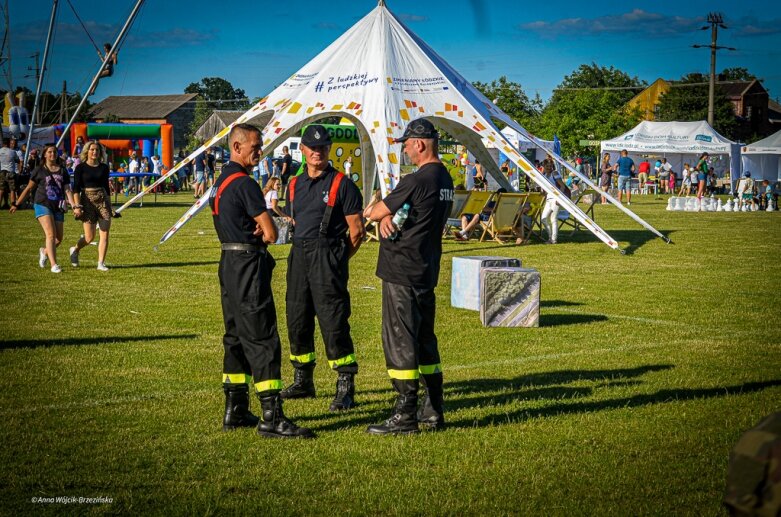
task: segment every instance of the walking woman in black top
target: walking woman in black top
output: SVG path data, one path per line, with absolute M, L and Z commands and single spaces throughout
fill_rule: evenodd
M 109 169 L 105 161 L 105 151 L 99 143 L 93 141 L 86 144 L 81 154 L 81 161 L 74 171 L 74 214 L 77 219 L 83 222 L 84 233 L 75 246 L 70 248 L 70 257 L 72 266 L 79 267 L 79 251 L 92 242 L 95 236 L 96 226 L 99 230 L 98 259 L 97 270 L 102 271 L 108 271 L 105 261 L 109 240 L 109 232 L 111 224 L 112 212 L 110 201 L 109 178 Z
M 17 200 L 10 208 L 10 213 L 14 213 L 30 192 L 37 187 L 34 199 L 34 205 L 35 215 L 45 234 L 45 248 L 39 248 L 39 266 L 44 269 L 47 258 L 51 265 L 51 273 L 60 273 L 61 269 L 57 262 L 56 255 L 56 249 L 63 239 L 64 223 L 64 214 L 66 210 L 66 199 L 71 205 L 75 204 L 70 188 L 70 179 L 67 170 L 62 166 L 58 157 L 57 148 L 53 145 L 47 145 L 43 151 L 44 161 L 32 171 L 30 181 Z

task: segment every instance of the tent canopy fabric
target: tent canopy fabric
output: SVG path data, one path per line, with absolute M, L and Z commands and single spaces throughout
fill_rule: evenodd
M 513 189 L 486 148 L 489 143 L 500 149 L 509 159 L 608 246 L 618 250 L 618 244 L 554 186 L 545 179 L 497 128 L 495 120 L 521 130 L 519 125 L 490 101 L 406 26 L 379 1 L 379 5 L 244 115 L 261 117 L 263 147 L 275 148 L 305 125 L 324 117 L 343 116 L 355 124 L 360 140 L 364 174 L 364 198 L 369 199 L 377 178 L 383 196 L 394 188 L 400 178 L 401 146 L 393 141 L 401 137 L 407 124 L 414 119 L 424 117 L 447 132 L 467 147 L 501 186 L 508 190 Z
M 758 179 L 766 179 L 772 181 L 781 181 L 781 130 L 766 138 L 753 143 L 744 147 L 742 151 L 742 162 L 743 170 L 751 173 L 753 178 Z
M 779 131 L 766 138 L 745 146 L 742 150 L 743 154 L 781 154 L 781 131 Z
M 717 175 L 725 170 L 730 170 L 733 182 L 740 176 L 740 145 L 717 133 L 706 121 L 684 122 L 663 122 L 643 121 L 631 130 L 613 139 L 601 141 L 602 154 L 609 152 L 613 158 L 622 150 L 626 149 L 632 157 L 651 156 L 666 157 L 673 167 L 674 172 L 680 174 L 684 162 L 694 166 L 699 156 L 704 152 L 708 152 L 710 156 L 725 155 L 730 159 L 716 166 Z
M 513 188 L 491 157 L 487 145 L 495 146 L 549 195 L 608 246 L 618 250 L 618 243 L 540 173 L 507 139 L 498 129 L 495 120 L 520 131 L 524 130 L 475 88 L 385 7 L 384 2 L 380 0 L 378 6 L 268 95 L 192 153 L 191 157 L 226 136 L 234 125 L 248 122 L 262 128 L 263 148 L 275 148 L 306 125 L 326 117 L 345 117 L 354 124 L 359 135 L 363 170 L 364 199 L 369 199 L 376 181 L 385 196 L 399 181 L 402 147 L 393 140 L 401 137 L 408 123 L 415 118 L 426 118 L 466 146 L 498 184 L 508 190 Z M 120 211 L 140 197 L 141 193 L 120 207 Z M 177 165 L 166 173 L 176 172 Z

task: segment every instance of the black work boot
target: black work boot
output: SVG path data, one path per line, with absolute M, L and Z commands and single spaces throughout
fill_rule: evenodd
M 316 394 L 313 376 L 313 368 L 294 368 L 294 379 L 293 383 L 280 392 L 281 399 L 315 398 Z
M 355 373 L 339 373 L 336 384 L 336 394 L 328 409 L 332 412 L 348 410 L 355 406 L 354 397 L 355 392 L 354 379 Z
M 398 380 L 393 380 L 393 384 L 398 394 L 392 415 L 382 424 L 368 426 L 367 431 L 370 434 L 384 435 L 391 434 L 410 434 L 419 432 L 417 417 L 416 413 L 418 400 L 417 393 L 419 384 L 417 380 L 410 380 L 406 381 Z
M 279 394 L 269 396 L 259 397 L 262 409 L 262 418 L 259 422 L 257 428 L 257 433 L 263 437 L 276 438 L 314 438 L 315 434 L 310 429 L 297 426 L 284 415 L 282 407 L 282 400 Z
M 259 418 L 250 412 L 249 407 L 249 388 L 247 384 L 223 384 L 223 388 L 225 395 L 225 410 L 223 424 L 223 431 L 229 431 L 244 427 L 253 427 L 259 424 Z
M 421 400 L 417 415 L 417 421 L 432 430 L 443 430 L 445 427 L 444 410 L 443 389 L 443 378 L 441 373 L 436 374 L 424 375 L 422 380 L 425 387 L 425 391 Z

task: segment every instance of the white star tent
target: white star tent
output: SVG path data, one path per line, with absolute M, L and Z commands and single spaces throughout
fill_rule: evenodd
M 345 117 L 354 123 L 360 136 L 364 175 L 364 198 L 368 199 L 377 174 L 383 195 L 393 189 L 399 179 L 401 146 L 392 141 L 400 137 L 410 120 L 425 117 L 465 145 L 486 168 L 499 184 L 508 190 L 513 189 L 491 158 L 486 145 L 498 148 L 514 163 L 574 217 L 611 248 L 619 249 L 617 242 L 539 173 L 499 130 L 494 121 L 499 121 L 527 135 L 525 130 L 486 98 L 386 8 L 384 0 L 380 0 L 378 6 L 313 59 L 248 111 L 193 153 L 192 158 L 225 137 L 234 125 L 252 120 L 253 125 L 262 127 L 263 147 L 273 149 L 307 125 L 325 117 L 336 116 Z M 180 165 L 121 207 L 120 212 L 177 170 Z

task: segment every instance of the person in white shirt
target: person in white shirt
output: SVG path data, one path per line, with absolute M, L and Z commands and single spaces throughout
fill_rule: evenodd
M 135 151 L 131 152 L 130 160 L 128 164 L 128 173 L 133 174 L 139 173 L 140 165 Z M 127 190 L 126 194 L 131 192 L 135 193 L 137 190 L 137 177 L 129 177 L 127 183 Z

